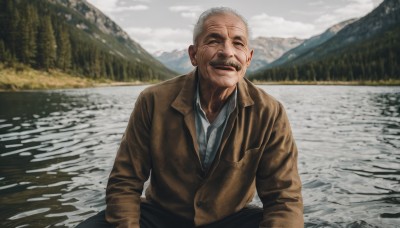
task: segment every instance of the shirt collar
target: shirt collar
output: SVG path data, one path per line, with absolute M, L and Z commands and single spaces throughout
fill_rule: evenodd
M 174 109 L 178 111 L 184 115 L 186 115 L 195 110 L 193 110 L 196 99 L 196 93 L 199 74 L 198 76 L 198 70 L 196 67 L 194 70 L 183 77 L 184 82 L 183 83 L 182 88 L 178 95 L 172 103 L 171 105 Z M 251 97 L 250 92 L 248 87 L 252 87 L 251 82 L 249 82 L 245 77 L 238 82 L 237 87 L 237 94 L 235 98 L 237 99 L 235 105 L 240 109 L 250 106 L 254 105 L 254 102 Z
M 237 85 L 233 93 L 228 99 L 227 103 L 225 105 L 227 106 L 226 113 L 228 115 L 233 112 L 233 111 L 236 107 L 237 103 L 237 96 L 238 90 Z M 197 82 L 195 97 L 195 104 L 199 112 L 200 109 L 204 114 L 204 112 L 201 106 L 200 97 L 200 79 L 198 79 Z

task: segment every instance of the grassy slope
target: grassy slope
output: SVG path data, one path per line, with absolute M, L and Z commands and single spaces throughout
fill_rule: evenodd
M 9 90 L 13 91 L 24 90 L 43 89 L 66 88 L 77 88 L 93 86 L 95 84 L 94 81 L 84 78 L 74 77 L 64 73 L 58 71 L 54 71 L 44 72 L 31 69 L 27 69 L 22 71 L 18 71 L 18 72 L 13 69 L 0 69 L 0 90 Z
M 19 66 L 15 68 L 5 68 L 0 63 L 0 91 L 9 91 L 32 90 L 58 89 L 73 88 L 82 88 L 104 86 L 135 85 L 149 83 L 155 83 L 159 81 L 143 82 L 138 81 L 120 82 L 113 81 L 106 79 L 96 79 L 96 80 L 88 78 L 71 75 L 58 70 L 42 71 L 37 70 L 24 66 Z

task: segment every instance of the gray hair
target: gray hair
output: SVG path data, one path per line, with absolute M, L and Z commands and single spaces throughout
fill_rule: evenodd
M 205 11 L 200 15 L 198 20 L 194 27 L 193 34 L 193 44 L 196 44 L 197 39 L 203 31 L 203 27 L 206 20 L 210 17 L 215 15 L 226 14 L 230 14 L 238 17 L 244 24 L 246 29 L 247 34 L 248 38 L 250 33 L 247 21 L 244 17 L 237 12 L 231 8 L 227 7 L 214 7 Z

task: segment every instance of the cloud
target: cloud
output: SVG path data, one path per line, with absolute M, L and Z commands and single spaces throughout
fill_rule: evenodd
M 202 7 L 198 6 L 199 5 L 191 6 L 185 6 L 182 5 L 178 6 L 173 6 L 169 7 L 169 9 L 170 11 L 180 13 L 180 14 L 183 18 L 187 18 L 196 19 L 203 10 Z
M 138 2 L 146 3 L 150 3 L 152 1 L 150 0 L 118 0 L 117 5 L 122 6 L 128 6 L 132 4 L 136 4 Z
M 140 11 L 149 9 L 150 8 L 146 5 L 141 4 L 137 5 L 129 6 L 119 6 L 118 4 L 118 0 L 106 0 L 108 1 L 102 0 L 88 0 L 91 4 L 95 6 L 103 12 L 108 13 L 116 13 L 126 11 Z
M 265 13 L 251 17 L 249 21 L 249 25 L 251 29 L 252 35 L 255 38 L 260 36 L 269 37 L 292 37 L 307 38 L 315 34 L 315 26 L 311 24 L 304 23 L 296 21 L 291 21 L 287 20 L 282 17 L 271 16 Z
M 321 0 L 316 1 L 310 2 L 309 1 L 308 5 L 313 6 L 321 6 L 325 4 L 325 2 Z
M 109 9 L 113 9 L 117 7 L 117 4 L 118 0 L 106 0 L 108 1 L 100 0 L 88 0 L 88 2 L 95 6 L 103 12 L 108 10 Z
M 191 44 L 192 40 L 192 31 L 188 29 L 179 29 L 164 27 L 160 28 L 140 27 L 131 27 L 126 29 L 125 29 L 132 39 L 140 43 L 145 49 L 151 53 L 154 53 L 161 50 L 164 51 L 171 51 L 176 49 L 180 50 L 187 47 Z
M 117 12 L 130 11 L 140 11 L 147 10 L 150 8 L 146 5 L 136 5 L 134 6 L 120 7 L 116 7 L 108 10 L 107 12 L 111 12 L 113 13 Z
M 202 8 L 201 7 L 197 5 L 193 6 L 185 6 L 181 5 L 179 6 L 173 6 L 169 7 L 169 10 L 173 12 L 191 11 L 195 11 L 194 12 L 198 11 L 202 11 Z
M 344 6 L 337 8 L 331 12 L 328 12 L 315 20 L 315 22 L 319 27 L 323 27 L 327 28 L 342 21 L 347 20 L 351 18 L 355 18 L 364 16 L 375 8 L 377 4 L 381 3 L 384 0 L 347 0 L 347 2 Z

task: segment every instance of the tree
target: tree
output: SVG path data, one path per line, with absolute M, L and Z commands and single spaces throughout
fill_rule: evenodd
M 39 32 L 38 37 L 38 63 L 39 67 L 41 67 L 47 70 L 48 70 L 53 67 L 54 67 L 56 58 L 56 44 L 53 27 L 52 25 L 50 16 L 44 16 L 40 22 Z
M 59 25 L 57 31 L 56 35 L 57 47 L 57 51 L 56 66 L 64 71 L 65 71 L 71 68 L 72 55 L 71 54 L 71 46 L 70 37 L 68 32 L 63 25 Z
M 18 26 L 20 18 L 20 14 L 16 7 L 14 0 L 2 0 L 1 3 L 2 3 L 0 23 L 1 27 L 0 32 L 0 36 L 3 40 L 5 44 L 11 55 L 15 55 L 15 51 L 17 46 L 18 40 L 17 42 L 18 32 Z
M 97 48 L 93 46 L 90 51 L 90 74 L 95 78 L 99 78 L 101 73 L 101 68 L 100 64 L 101 64 L 100 58 L 100 54 L 98 49 Z
M 6 48 L 3 41 L 1 39 L 0 42 L 0 62 L 6 62 L 11 60 L 11 57 L 9 52 Z
M 299 75 L 297 66 L 294 66 L 293 69 L 293 79 L 297 81 L 299 79 Z

